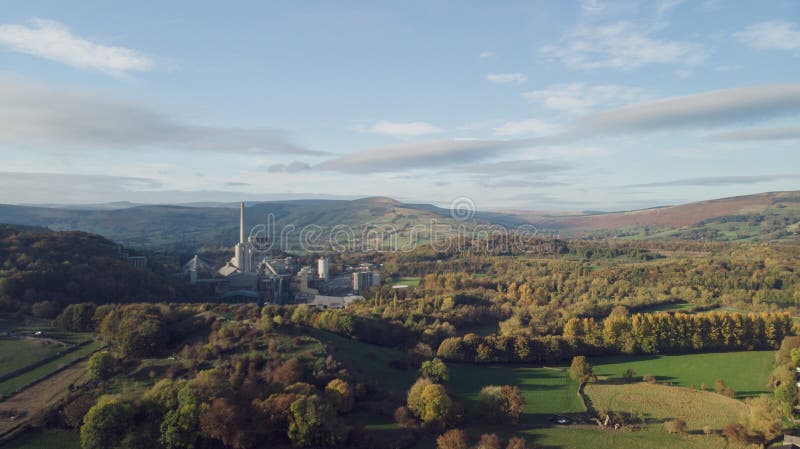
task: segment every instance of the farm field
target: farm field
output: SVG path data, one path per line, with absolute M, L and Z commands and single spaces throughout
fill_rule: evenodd
M 0 394 L 7 396 L 36 380 L 45 377 L 58 369 L 62 366 L 88 355 L 102 347 L 101 342 L 92 342 L 64 355 L 64 356 L 47 363 L 0 383 Z
M 448 387 L 463 400 L 468 414 L 470 409 L 477 407 L 477 398 L 482 387 L 489 385 L 516 385 L 526 400 L 526 408 L 519 421 L 523 425 L 544 425 L 553 414 L 579 413 L 585 411 L 577 394 L 578 384 L 571 380 L 565 368 L 541 368 L 501 365 L 485 366 L 454 364 L 449 364 L 450 376 Z
M 3 449 L 80 449 L 80 443 L 78 432 L 61 431 L 49 431 L 43 432 L 31 431 L 24 434 L 5 445 L 2 445 Z
M 420 283 L 421 279 L 420 277 L 398 277 L 394 279 L 394 284 L 407 285 L 410 287 L 418 287 Z
M 65 346 L 49 340 L 32 339 L 0 338 L 0 376 L 4 375 L 8 373 L 33 364 L 42 359 L 53 355 L 65 349 Z
M 583 425 L 577 426 L 529 429 L 521 433 L 527 439 L 530 446 L 552 449 L 642 449 L 646 448 L 673 449 L 718 449 L 728 447 L 727 442 L 719 435 L 697 435 L 693 434 L 685 436 L 670 435 L 661 429 L 649 429 L 633 432 L 624 432 L 605 430 Z
M 709 390 L 716 379 L 723 379 L 728 386 L 734 389 L 737 399 L 769 392 L 767 386 L 774 358 L 774 351 L 745 351 L 741 352 L 657 356 L 642 356 L 636 357 L 622 356 L 591 358 L 596 374 L 602 378 L 621 378 L 628 369 L 634 370 L 637 376 L 652 375 L 660 382 L 666 382 L 684 387 L 700 387 L 704 382 Z
M 685 388 L 638 382 L 630 384 L 589 384 L 585 391 L 595 409 L 600 410 L 640 413 L 647 422 L 656 426 L 671 419 L 680 418 L 686 421 L 689 431 L 702 431 L 705 425 L 719 431 L 727 424 L 737 421 L 748 407 L 742 402 L 719 394 Z

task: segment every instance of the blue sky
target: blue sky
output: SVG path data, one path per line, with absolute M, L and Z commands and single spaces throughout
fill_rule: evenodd
M 73 2 L 4 1 L 0 23 L 0 203 L 171 202 L 280 198 L 389 196 L 405 201 L 448 205 L 453 198 L 469 196 L 479 209 L 620 210 L 776 190 L 797 190 L 800 180 L 800 3 L 794 1 L 512 2 L 232 2 Z

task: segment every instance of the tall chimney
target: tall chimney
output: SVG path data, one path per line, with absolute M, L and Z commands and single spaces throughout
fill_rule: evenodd
M 239 243 L 245 244 L 245 215 L 244 217 L 245 210 L 245 206 L 243 201 L 240 205 L 240 238 Z

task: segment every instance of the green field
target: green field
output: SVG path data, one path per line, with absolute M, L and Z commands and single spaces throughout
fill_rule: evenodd
M 553 414 L 568 413 L 578 413 L 584 411 L 577 393 L 578 385 L 570 379 L 565 369 L 523 367 L 502 365 L 486 366 L 459 364 L 448 364 L 450 375 L 448 386 L 456 395 L 464 401 L 467 414 L 476 415 L 477 397 L 482 387 L 489 385 L 513 385 L 519 388 L 526 401 L 526 408 L 520 419 L 521 425 L 544 424 Z
M 419 286 L 421 279 L 420 277 L 398 277 L 394 279 L 394 284 L 405 285 L 411 287 L 415 287 Z
M 327 332 L 313 329 L 309 329 L 309 334 L 332 348 L 334 358 L 344 364 L 353 375 L 361 381 L 374 384 L 389 390 L 402 397 L 417 378 L 416 370 L 402 370 L 391 367 L 389 363 L 394 360 L 405 361 L 408 357 L 403 351 L 362 343 Z
M 81 449 L 78 432 L 60 431 L 30 431 L 4 445 L 0 445 L 4 449 Z
M 69 353 L 57 359 L 17 376 L 0 383 L 0 394 L 4 395 L 8 395 L 29 384 L 36 380 L 47 376 L 64 366 L 76 360 L 86 356 L 103 346 L 100 342 L 92 342 Z
M 0 376 L 21 368 L 31 365 L 42 359 L 53 355 L 65 349 L 65 346 L 49 341 L 38 341 L 34 339 L 20 339 L 0 338 Z
M 601 377 L 621 378 L 628 369 L 634 370 L 638 376 L 651 375 L 655 376 L 659 382 L 664 382 L 686 387 L 698 387 L 705 382 L 707 389 L 712 389 L 715 379 L 723 379 L 727 385 L 735 390 L 737 399 L 769 392 L 767 386 L 774 358 L 774 351 L 749 351 L 742 352 L 677 355 L 672 356 L 608 357 L 592 358 L 591 362 L 595 365 L 595 373 Z
M 571 426 L 547 428 L 531 429 L 523 432 L 530 446 L 554 449 L 649 449 L 717 449 L 729 447 L 724 439 L 717 435 L 694 435 L 683 436 L 671 435 L 660 429 L 647 429 L 635 432 L 606 430 L 585 426 Z

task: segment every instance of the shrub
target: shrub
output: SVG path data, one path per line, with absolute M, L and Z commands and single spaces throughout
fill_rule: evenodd
M 437 449 L 469 449 L 469 445 L 466 433 L 460 429 L 451 429 L 437 438 Z
M 668 433 L 685 434 L 687 431 L 687 425 L 685 421 L 679 418 L 669 421 L 665 422 L 665 428 Z

